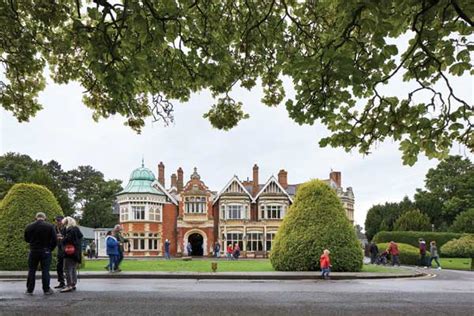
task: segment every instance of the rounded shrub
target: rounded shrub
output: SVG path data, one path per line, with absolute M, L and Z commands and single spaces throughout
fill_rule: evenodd
M 34 221 L 36 213 L 41 211 L 45 213 L 48 221 L 53 222 L 55 217 L 63 213 L 54 195 L 45 187 L 40 185 L 19 183 L 14 185 L 8 192 L 0 205 L 0 270 L 24 270 L 28 268 L 27 259 L 28 258 L 29 246 L 24 240 L 24 231 L 27 225 Z
M 282 271 L 314 271 L 320 269 L 319 259 L 324 249 L 329 249 L 331 254 L 332 271 L 360 271 L 363 263 L 363 253 L 355 232 L 346 215 L 343 207 L 335 191 L 323 182 L 318 180 L 312 180 L 300 186 L 297 191 L 295 198 L 276 235 L 270 256 L 271 263 L 275 270 Z
M 471 270 L 474 270 L 474 235 L 467 235 L 457 239 L 453 240 L 449 242 L 442 246 L 442 251 L 446 256 L 451 257 L 467 258 L 471 258 Z
M 399 257 L 400 264 L 405 265 L 418 265 L 419 263 L 420 256 L 419 252 L 419 248 L 408 244 L 401 243 L 397 243 L 400 254 Z M 378 243 L 377 245 L 379 249 L 380 253 L 387 249 L 388 249 L 389 245 L 388 243 Z M 428 250 L 426 253 L 426 257 L 429 258 L 430 254 Z

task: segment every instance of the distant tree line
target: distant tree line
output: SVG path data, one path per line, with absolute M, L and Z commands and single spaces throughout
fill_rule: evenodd
M 45 163 L 40 160 L 36 160 L 27 155 L 16 153 L 6 153 L 0 157 L 0 200 L 4 198 L 10 188 L 16 183 L 33 183 L 46 186 L 55 196 L 65 215 L 75 217 L 80 220 L 80 225 L 96 228 L 101 227 L 110 227 L 118 222 L 118 216 L 112 212 L 115 201 L 115 194 L 122 190 L 121 180 L 105 180 L 103 173 L 90 166 L 80 166 L 69 171 L 63 170 L 60 164 L 54 160 Z
M 365 223 L 366 236 L 370 241 L 378 231 L 420 231 L 427 230 L 446 231 L 474 233 L 474 165 L 469 159 L 458 156 L 450 156 L 445 160 L 440 162 L 436 168 L 431 168 L 425 176 L 425 189 L 418 188 L 412 200 L 406 196 L 401 202 L 374 205 L 368 211 Z

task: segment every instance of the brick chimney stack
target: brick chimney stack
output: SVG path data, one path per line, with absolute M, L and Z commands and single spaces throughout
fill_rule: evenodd
M 164 176 L 165 171 L 165 167 L 163 163 L 164 162 L 160 162 L 158 166 L 158 181 L 164 188 L 165 186 L 165 174 Z
M 183 171 L 181 167 L 179 167 L 177 171 L 177 191 L 180 192 L 183 190 Z
M 259 187 L 259 168 L 257 164 L 254 164 L 253 169 L 253 181 L 252 190 L 252 194 L 255 195 L 258 193 Z
M 330 174 L 330 179 L 334 181 L 336 183 L 337 187 L 341 187 L 342 182 L 341 173 L 342 172 L 335 171 L 331 171 Z
M 281 186 L 285 189 L 289 188 L 288 187 L 287 171 L 286 171 L 283 169 L 281 169 L 278 174 L 278 181 Z
M 174 172 L 171 176 L 171 187 L 173 187 L 177 188 L 177 177 L 175 173 Z

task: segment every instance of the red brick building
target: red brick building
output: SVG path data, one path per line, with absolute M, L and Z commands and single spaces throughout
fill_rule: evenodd
M 216 242 L 221 243 L 221 254 L 223 254 L 227 244 L 239 244 L 244 256 L 250 257 L 265 256 L 271 249 L 275 235 L 293 199 L 299 184 L 288 184 L 288 171 L 280 170 L 276 179 L 273 175 L 263 184 L 259 182 L 259 168 L 254 164 L 252 180 L 242 181 L 235 175 L 219 193 L 210 190 L 203 181 L 195 168 L 185 185 L 183 171 L 180 167 L 171 177 L 170 189 L 165 189 L 165 167 L 161 162 L 158 166 L 158 181 L 154 177 L 153 172 L 143 166 L 133 171 L 127 186 L 117 197 L 120 208 L 120 221 L 124 228 L 125 233 L 131 241 L 128 254 L 132 256 L 161 256 L 164 252 L 164 240 L 169 239 L 171 243 L 171 255 L 190 255 L 186 249 L 189 242 L 192 256 L 206 256 L 213 253 L 213 247 Z M 354 209 L 354 195 L 351 188 L 342 189 L 341 172 L 331 172 L 328 179 L 323 181 L 335 189 L 345 208 L 348 219 L 353 223 Z

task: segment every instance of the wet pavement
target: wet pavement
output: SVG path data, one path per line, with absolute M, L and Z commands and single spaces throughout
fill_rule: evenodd
M 386 314 L 399 315 L 474 315 L 474 272 L 443 271 L 430 271 L 436 275 L 413 279 L 357 280 L 333 280 L 329 281 L 315 280 L 293 281 L 200 280 L 128 279 L 86 279 L 79 282 L 77 291 L 72 293 L 60 293 L 50 296 L 42 296 L 41 281 L 37 279 L 37 288 L 33 296 L 24 296 L 25 280 L 0 280 L 0 315 L 177 315 L 324 315 L 331 314 L 376 315 Z

